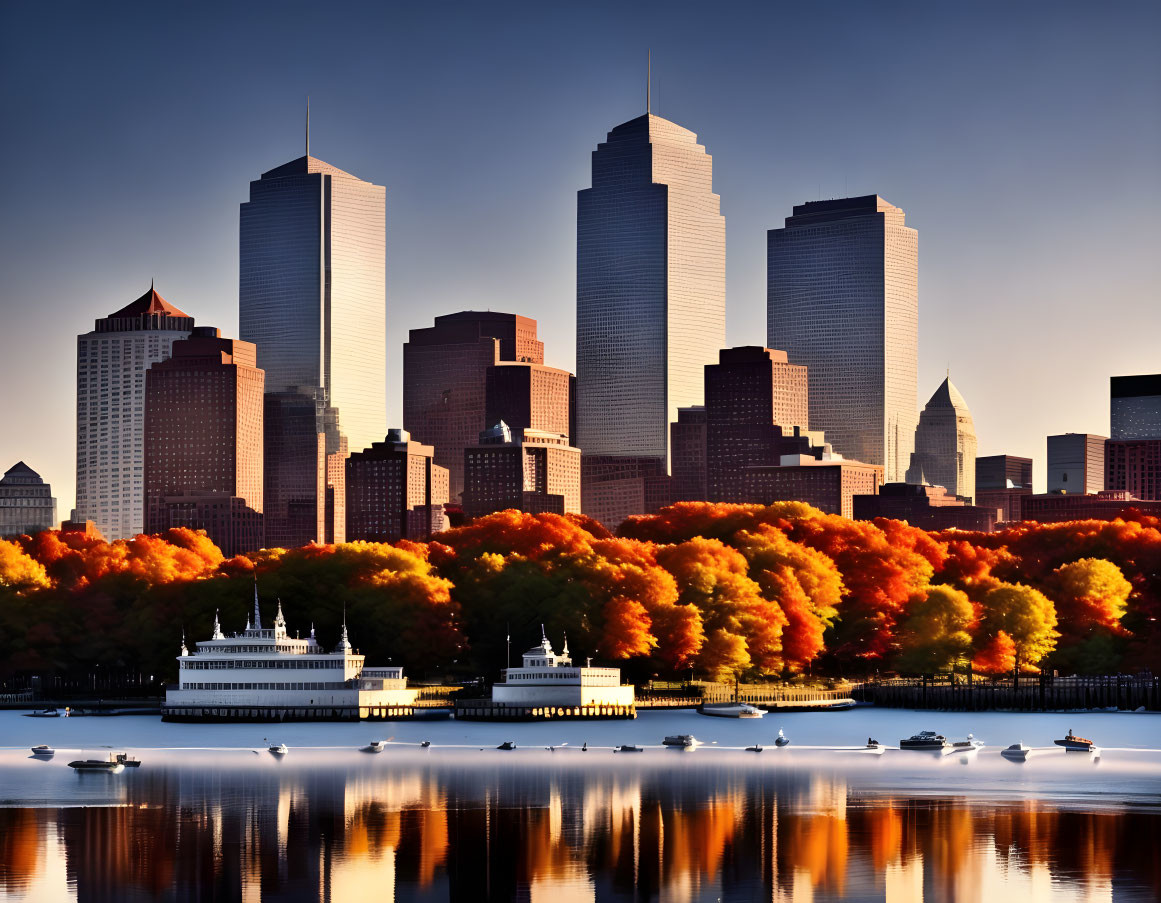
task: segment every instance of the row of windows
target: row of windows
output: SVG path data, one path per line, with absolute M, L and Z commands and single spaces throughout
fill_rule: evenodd
M 347 689 L 347 684 L 340 682 L 291 682 L 287 683 L 255 682 L 253 683 L 188 683 L 182 685 L 181 689 L 215 690 L 338 690 Z
M 182 668 L 198 670 L 247 669 L 307 669 L 342 668 L 346 665 L 343 659 L 326 660 L 308 659 L 295 659 L 291 660 L 256 660 L 194 661 L 182 660 L 180 664 Z

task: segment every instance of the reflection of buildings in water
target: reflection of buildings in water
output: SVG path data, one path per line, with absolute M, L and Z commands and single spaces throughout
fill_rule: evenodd
M 691 901 L 741 896 L 778 901 L 828 901 L 869 892 L 897 903 L 950 900 L 981 903 L 1020 896 L 1026 903 L 1064 896 L 1108 901 L 1116 879 L 1161 889 L 1161 870 L 1151 845 L 1157 817 L 1141 812 L 1081 813 L 1041 805 L 973 806 L 961 800 L 872 797 L 849 792 L 844 780 L 776 771 L 751 772 L 704 768 L 569 771 L 531 767 L 484 769 L 421 767 L 377 760 L 366 768 L 299 767 L 294 763 L 235 771 L 149 768 L 127 781 L 129 806 L 38 812 L 0 809 L 0 894 L 20 894 L 50 872 L 57 823 L 79 901 L 150 899 L 247 899 L 267 903 L 304 899 L 546 900 Z

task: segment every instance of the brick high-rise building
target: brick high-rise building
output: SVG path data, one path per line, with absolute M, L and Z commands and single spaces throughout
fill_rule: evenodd
M 204 530 L 226 556 L 263 548 L 263 406 L 264 372 L 256 367 L 256 349 L 252 343 L 222 338 L 217 328 L 195 327 L 190 338 L 173 343 L 171 358 L 154 364 L 146 373 L 144 416 L 144 518 L 146 532 L 157 533 L 178 525 Z
M 581 451 L 570 446 L 567 435 L 532 429 L 514 430 L 501 420 L 494 428 L 480 432 L 479 443 L 465 449 L 463 509 L 468 517 L 478 517 L 497 511 L 512 508 L 532 513 L 545 512 L 564 514 L 581 512 Z
M 1161 500 L 1161 439 L 1133 439 L 1119 440 L 1109 439 L 1105 445 L 1105 488 L 1111 491 L 1124 491 L 1141 500 Z
M 709 499 L 707 487 L 707 413 L 704 405 L 678 408 L 678 420 L 670 425 L 671 469 L 671 495 L 673 501 L 705 501 Z
M 352 453 L 346 460 L 346 498 L 347 536 L 350 541 L 396 542 L 403 538 L 422 541 L 446 529 L 445 507 L 448 501 L 448 470 L 434 463 L 432 447 L 412 440 L 407 430 L 391 429 L 385 439 L 360 452 Z
M 575 432 L 575 377 L 567 371 L 535 363 L 500 361 L 487 368 L 485 375 L 485 423 L 494 425 L 503 420 L 514 433 L 530 430 L 561 435 L 571 442 Z
M 1008 455 L 995 455 L 976 458 L 975 470 L 976 484 L 975 503 L 981 507 L 998 509 L 1000 521 L 1008 522 L 1020 520 L 1020 500 L 1022 496 L 1031 495 L 1033 491 L 1033 462 L 1030 458 Z
M 1047 491 L 1082 495 L 1098 493 L 1105 488 L 1105 451 L 1106 437 L 1092 434 L 1067 433 L 1047 437 Z
M 743 473 L 747 467 L 778 466 L 781 455 L 790 453 L 781 440 L 796 427 L 804 431 L 808 429 L 807 368 L 789 363 L 784 352 L 754 346 L 720 349 L 717 363 L 704 367 L 706 424 L 707 498 L 713 501 L 747 502 L 743 484 Z
M 582 449 L 581 473 L 582 511 L 613 531 L 628 517 L 635 514 L 653 513 L 672 502 L 671 478 L 666 470 L 664 460 L 654 456 L 594 455 L 584 454 Z
M 416 440 L 434 447 L 435 463 L 448 469 L 451 499 L 458 502 L 463 490 L 464 448 L 475 443 L 480 432 L 488 427 L 487 370 L 500 362 L 518 362 L 543 366 L 543 343 L 536 338 L 536 320 L 500 312 L 466 311 L 434 318 L 434 326 L 410 331 L 403 358 L 403 426 Z
M 187 337 L 194 326 L 194 319 L 162 298 L 151 285 L 150 290 L 127 306 L 95 322 L 94 331 L 78 336 L 77 373 L 77 493 L 75 520 L 92 520 L 102 535 L 112 540 L 131 537 L 143 531 L 144 492 L 143 481 L 145 372 L 153 364 L 169 357 L 173 343 Z

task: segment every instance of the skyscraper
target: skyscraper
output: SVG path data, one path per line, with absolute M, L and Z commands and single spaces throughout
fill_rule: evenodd
M 502 312 L 465 311 L 436 317 L 432 327 L 411 330 L 404 346 L 403 427 L 419 442 L 433 446 L 435 463 L 449 470 L 450 500 L 458 502 L 464 487 L 464 448 L 475 444 L 481 431 L 501 419 L 519 421 L 518 425 L 569 433 L 570 375 L 565 371 L 544 367 L 544 346 L 537 338 L 536 320 Z M 533 417 L 533 381 L 564 406 L 541 406 Z M 500 402 L 516 397 L 524 411 L 522 415 Z M 494 365 L 505 368 L 504 373 L 489 374 Z M 488 397 L 493 398 L 493 411 L 488 411 Z
M 109 541 L 131 537 L 143 531 L 144 407 L 146 370 L 154 363 L 169 358 L 174 342 L 186 338 L 194 327 L 194 319 L 163 299 L 151 286 L 150 290 L 127 306 L 95 322 L 94 331 L 78 336 L 77 381 L 77 496 L 74 520 L 91 520 Z
M 940 385 L 923 410 L 915 433 L 914 450 L 906 476 L 906 482 L 912 484 L 925 484 L 944 487 L 949 495 L 972 501 L 975 495 L 975 477 L 977 442 L 973 419 L 965 400 L 947 377 Z
M 1110 402 L 1111 440 L 1161 439 L 1161 374 L 1145 375 L 1115 376 L 1110 378 Z
M 256 354 L 254 344 L 222 338 L 216 328 L 196 326 L 191 337 L 173 345 L 171 358 L 153 365 L 146 374 L 144 445 L 145 531 L 155 534 L 179 525 L 204 530 L 227 557 L 263 548 L 263 372 L 255 366 Z
M 448 471 L 433 462 L 433 447 L 412 440 L 408 431 L 392 428 L 383 441 L 374 443 L 365 450 L 353 453 L 345 460 L 348 530 L 351 540 L 397 543 L 400 539 L 425 540 L 446 528 L 445 506 L 448 501 Z
M 824 431 L 838 453 L 865 462 L 884 465 L 886 482 L 901 481 L 908 466 L 917 419 L 918 294 L 918 240 L 916 230 L 906 226 L 904 212 L 876 195 L 815 202 L 795 206 L 784 227 L 768 231 L 767 339 L 770 347 L 785 350 L 793 361 L 807 366 L 810 376 L 809 397 L 811 428 Z
M 635 470 L 647 458 L 660 460 L 662 471 L 668 467 L 670 423 L 676 421 L 678 408 L 703 403 L 703 370 L 725 343 L 725 222 L 712 183 L 712 160 L 693 132 L 649 112 L 614 128 L 592 155 L 592 187 L 578 191 L 577 234 L 577 444 L 586 456 L 636 458 Z M 589 474 L 618 471 L 611 460 Z
M 258 366 L 265 371 L 267 393 L 323 389 L 325 405 L 337 409 L 343 432 L 353 448 L 363 448 L 386 435 L 385 187 L 361 180 L 309 154 L 267 172 L 250 184 L 250 200 L 240 205 L 239 301 L 241 338 L 258 346 Z

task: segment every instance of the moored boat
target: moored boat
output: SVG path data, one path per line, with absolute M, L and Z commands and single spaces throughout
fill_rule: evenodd
M 965 753 L 969 753 L 977 751 L 983 747 L 984 743 L 974 738 L 973 734 L 969 733 L 966 739 L 952 742 L 952 747 L 955 752 Z
M 508 751 L 515 750 L 517 746 L 516 742 L 512 740 L 506 740 L 496 747 L 499 750 L 503 750 Z
M 687 734 L 681 734 L 677 735 L 670 735 L 663 738 L 663 745 L 667 747 L 678 748 L 692 748 L 701 744 L 694 736 Z
M 706 704 L 702 705 L 698 710 L 700 714 L 717 717 L 738 718 L 762 718 L 767 712 L 757 707 L 747 703 L 736 703 Z
M 31 747 L 31 751 L 34 756 L 47 758 L 51 757 L 55 754 L 55 750 L 51 747 L 43 744 L 37 746 Z
M 755 744 L 746 748 L 746 751 L 755 752 L 763 752 L 763 747 L 759 744 Z
M 105 759 L 95 759 L 75 760 L 69 763 L 69 767 L 79 772 L 100 772 L 116 774 L 122 772 L 126 766 L 111 754 Z
M 862 748 L 855 751 L 861 754 L 880 756 L 884 754 L 885 748 L 878 740 L 869 737 L 866 745 Z
M 139 767 L 141 764 L 140 760 L 126 753 L 116 753 L 114 756 L 115 760 L 125 767 Z
M 622 744 L 615 748 L 614 752 L 644 752 L 643 748 L 632 744 Z
M 1053 741 L 1056 745 L 1064 747 L 1066 751 L 1081 752 L 1091 752 L 1094 748 L 1095 744 L 1089 739 L 1077 736 L 1070 730 L 1064 738 Z
M 55 708 L 48 708 L 32 712 L 24 713 L 25 717 L 46 718 L 55 718 L 62 717 L 62 713 Z
M 950 743 L 944 736 L 931 731 L 922 731 L 909 738 L 900 740 L 900 749 L 927 751 L 940 751 L 951 747 Z
M 1001 751 L 1001 756 L 1009 760 L 1023 762 L 1027 759 L 1032 750 L 1022 743 L 1017 743 L 1009 746 Z
M 268 745 L 268 751 L 273 755 L 280 757 L 286 756 L 289 751 L 287 746 L 283 743 Z
M 779 728 L 778 735 L 775 741 L 775 747 L 782 748 L 787 746 L 790 744 L 790 740 L 785 735 L 783 729 Z
M 373 740 L 366 746 L 361 748 L 361 751 L 371 753 L 380 753 L 385 750 L 387 741 L 381 740 Z

